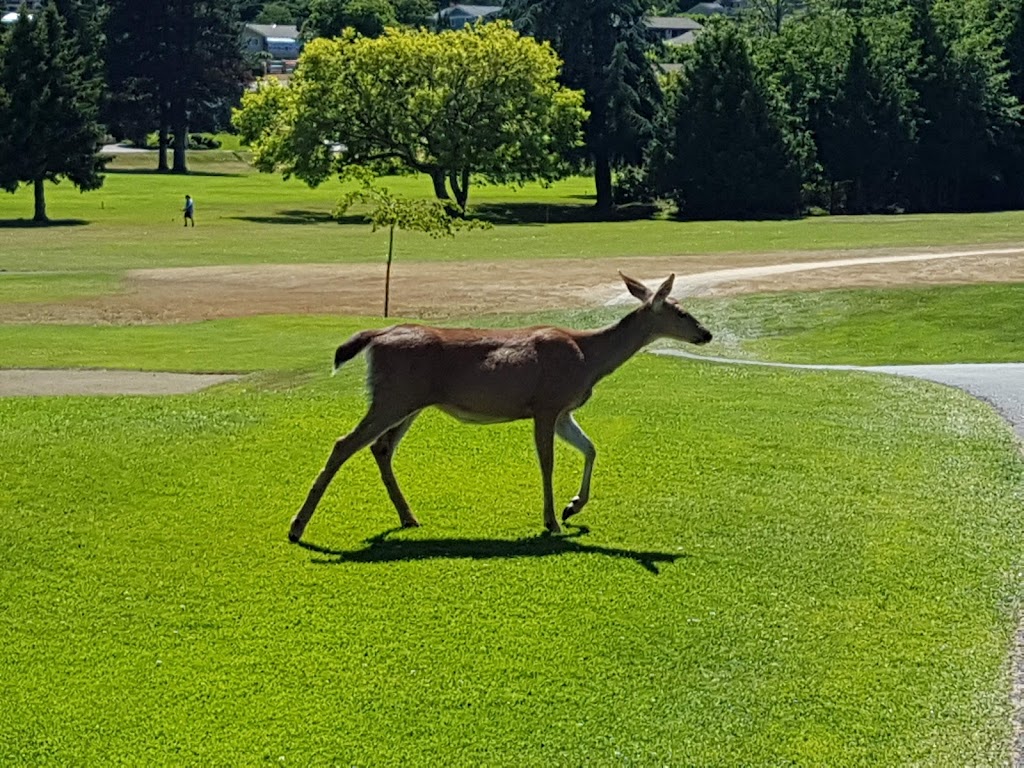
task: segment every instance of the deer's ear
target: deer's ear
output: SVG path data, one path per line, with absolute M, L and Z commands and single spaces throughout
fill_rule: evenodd
M 638 281 L 625 275 L 619 270 L 620 276 L 631 294 L 642 302 L 648 301 L 652 297 L 652 292 L 648 288 Z
M 674 282 L 675 274 L 673 273 L 666 279 L 654 294 L 653 303 L 659 304 L 665 301 L 670 295 Z

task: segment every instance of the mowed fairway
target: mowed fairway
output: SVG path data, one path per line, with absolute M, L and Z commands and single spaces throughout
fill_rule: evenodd
M 354 214 L 340 225 L 329 217 L 343 190 L 336 180 L 311 191 L 299 181 L 252 173 L 232 152 L 192 153 L 190 163 L 197 173 L 189 177 L 144 172 L 156 163 L 151 156 L 119 156 L 112 162 L 103 189 L 81 195 L 68 184 L 47 187 L 48 215 L 64 224 L 41 230 L 24 225 L 32 212 L 31 188 L 0 196 L 0 270 L 105 272 L 144 267 L 240 264 L 384 261 L 387 234 L 374 232 Z M 402 232 L 396 238 L 396 261 L 443 261 L 618 257 L 896 247 L 1019 242 L 1024 234 L 1024 212 L 958 215 L 825 217 L 777 221 L 680 223 L 667 220 L 632 220 L 592 222 L 593 180 L 573 177 L 548 187 L 472 187 L 470 202 L 474 213 L 496 224 L 495 228 L 466 232 L 453 239 L 436 240 L 420 233 Z M 424 177 L 393 177 L 382 182 L 400 195 L 427 196 L 431 189 Z M 185 193 L 196 199 L 196 227 L 183 230 L 181 210 Z
M 600 385 L 577 417 L 598 448 L 593 498 L 566 536 L 542 536 L 540 481 L 528 423 L 469 428 L 433 412 L 418 419 L 396 458 L 396 472 L 423 528 L 401 531 L 369 453 L 359 454 L 342 469 L 305 534 L 314 550 L 287 544 L 287 525 L 332 444 L 364 411 L 361 358 L 328 377 L 333 345 L 379 318 L 258 317 L 164 326 L 0 325 L 0 367 L 86 366 L 254 372 L 249 378 L 190 396 L 0 398 L 0 763 L 7 765 L 782 765 L 1002 765 L 1010 761 L 1011 658 L 1022 584 L 1024 461 L 1010 430 L 989 407 L 947 387 L 865 374 L 747 369 L 640 355 Z M 986 324 L 1019 329 L 1020 286 L 1003 286 L 979 298 L 980 288 L 938 290 L 922 300 L 901 291 L 700 300 L 692 306 L 730 350 L 803 359 L 820 347 L 822 361 L 909 362 L 881 314 L 864 318 L 864 304 L 907 314 L 917 339 L 940 327 L 950 345 L 922 343 L 927 360 L 956 360 L 980 343 L 984 329 L 942 320 L 984 299 Z M 27 228 L 0 229 L 6 263 L 34 263 L 29 236 L 37 233 L 62 298 L 115 290 L 117 241 L 135 225 L 126 219 L 66 228 L 95 238 L 93 247 Z M 604 309 L 518 317 L 459 318 L 459 322 L 605 322 L 622 312 Z M 620 222 L 607 229 L 636 227 L 635 254 L 690 249 L 651 231 L 672 222 Z M 557 447 L 555 493 L 562 503 L 575 493 L 582 461 L 570 448 Z M 323 223 L 266 228 L 294 231 L 294 253 L 315 261 L 319 232 L 363 229 Z M 24 275 L 0 302 L 40 302 L 48 285 Z M 160 264 L 175 263 L 174 231 L 151 236 L 147 252 Z M 994 332 L 988 359 L 1013 359 L 1014 334 Z M 285 260 L 275 245 L 254 238 L 245 259 Z M 169 179 L 127 174 L 141 198 Z M 813 223 L 838 241 L 852 222 Z M 480 235 L 515 241 L 519 227 L 496 227 Z M 244 250 L 219 233 L 226 261 Z M 568 237 L 558 226 L 536 225 L 537 236 Z M 957 228 L 965 230 L 993 219 L 961 217 Z M 550 245 L 537 255 L 566 256 Z

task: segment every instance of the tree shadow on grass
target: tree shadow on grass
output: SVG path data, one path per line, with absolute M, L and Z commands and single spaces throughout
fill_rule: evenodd
M 53 219 L 43 222 L 37 222 L 31 219 L 0 219 L 0 229 L 9 229 L 22 228 L 27 229 L 68 227 L 89 225 L 89 221 L 78 219 Z
M 258 223 L 271 224 L 300 225 L 334 223 L 341 225 L 354 224 L 368 225 L 366 218 L 359 215 L 349 215 L 338 217 L 324 211 L 308 210 L 285 210 L 271 215 L 257 216 L 240 216 L 230 217 L 236 220 Z
M 160 170 L 148 168 L 122 168 L 108 167 L 104 169 L 104 173 L 108 174 L 125 175 L 153 175 L 179 178 L 185 180 L 191 177 L 239 177 L 246 174 L 235 172 L 190 170 L 185 173 L 176 173 L 169 171 Z
M 591 205 L 574 204 L 513 203 L 502 202 L 474 204 L 471 208 L 472 217 L 495 224 L 516 225 L 533 225 L 567 223 L 588 223 L 612 221 L 633 221 L 653 218 L 660 210 L 655 204 L 634 204 L 618 206 L 608 210 L 600 210 Z
M 595 554 L 631 560 L 656 576 L 660 573 L 659 564 L 673 563 L 687 554 L 631 550 L 584 544 L 576 540 L 590 532 L 586 526 L 569 525 L 573 532 L 562 535 L 545 534 L 514 540 L 490 539 L 451 539 L 389 540 L 390 535 L 403 529 L 394 527 L 366 540 L 367 547 L 356 550 L 337 550 L 306 542 L 299 542 L 300 547 L 329 557 L 329 559 L 313 559 L 314 564 L 331 565 L 350 563 L 376 563 L 403 562 L 436 559 L 499 559 L 534 558 L 570 554 Z

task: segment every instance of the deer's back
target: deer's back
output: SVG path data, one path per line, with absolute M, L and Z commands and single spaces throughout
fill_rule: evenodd
M 532 417 L 537 410 L 563 409 L 579 396 L 585 384 L 584 360 L 570 331 L 549 327 L 514 329 L 452 329 L 413 325 L 400 325 L 385 330 L 375 337 L 369 348 L 371 390 L 375 397 L 390 393 L 414 399 L 418 407 L 437 405 L 460 417 L 478 416 L 480 420 L 500 420 Z

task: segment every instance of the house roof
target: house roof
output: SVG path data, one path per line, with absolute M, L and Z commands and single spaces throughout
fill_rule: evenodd
M 650 16 L 645 21 L 646 25 L 651 28 L 656 29 L 679 30 L 680 34 L 686 31 L 697 30 L 702 29 L 702 25 L 694 19 L 683 17 L 670 17 Z
M 664 41 L 666 45 L 691 45 L 695 42 L 696 37 L 700 30 L 692 30 L 668 39 Z
M 299 32 L 296 26 L 292 25 L 274 24 L 246 24 L 245 28 L 264 38 L 273 38 L 277 39 L 286 38 L 293 40 L 297 40 L 299 36 Z
M 700 2 L 695 5 L 686 11 L 687 14 L 708 15 L 726 14 L 731 11 L 719 2 Z
M 453 14 L 477 17 L 482 17 L 494 14 L 503 10 L 503 6 L 462 4 L 456 4 L 441 10 L 438 15 L 445 17 Z

